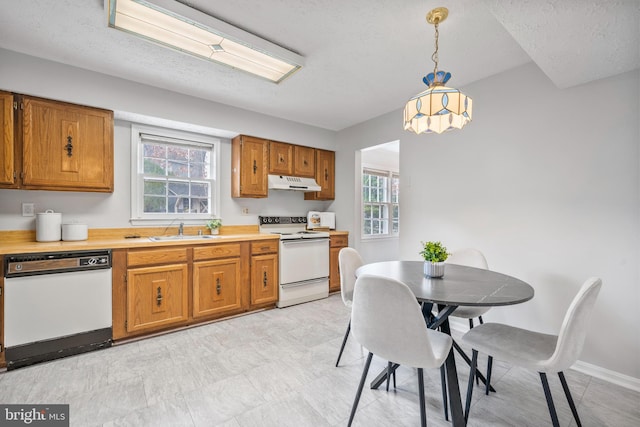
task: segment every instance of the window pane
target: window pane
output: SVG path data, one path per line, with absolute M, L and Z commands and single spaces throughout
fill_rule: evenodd
M 169 181 L 169 195 L 174 195 L 189 196 L 189 183 L 185 182 L 175 182 Z
M 148 196 L 144 196 L 144 212 L 151 213 L 166 213 L 166 198 L 164 197 Z
M 162 196 L 166 195 L 166 183 L 163 181 L 144 180 L 144 194 L 147 195 L 162 195 Z
M 208 197 L 209 195 L 209 184 L 207 183 L 191 183 L 191 196 Z
M 164 159 L 146 158 L 145 157 L 144 162 L 143 172 L 146 174 L 150 174 L 162 176 L 166 176 L 166 163 Z

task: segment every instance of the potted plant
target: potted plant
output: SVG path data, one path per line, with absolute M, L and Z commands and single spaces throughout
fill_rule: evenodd
M 435 278 L 444 276 L 444 269 L 445 265 L 444 262 L 448 257 L 447 249 L 439 241 L 435 242 L 429 241 L 427 242 L 422 242 L 422 249 L 419 253 L 424 258 L 424 272 L 425 276 Z
M 222 220 L 218 218 L 213 218 L 209 220 L 208 220 L 206 224 L 206 227 L 210 230 L 211 234 L 217 234 L 219 233 L 219 229 L 222 225 Z

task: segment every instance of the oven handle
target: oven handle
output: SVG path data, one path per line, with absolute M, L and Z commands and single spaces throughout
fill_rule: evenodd
M 281 240 L 281 241 L 284 245 L 295 244 L 304 244 L 316 242 L 322 242 L 327 241 L 330 239 L 328 238 L 314 238 L 310 239 L 300 238 L 301 239 L 297 239 Z
M 315 283 L 327 281 L 328 277 L 321 277 L 323 278 L 319 278 L 290 283 L 284 284 L 280 284 L 281 289 L 287 289 L 302 286 L 309 285 Z

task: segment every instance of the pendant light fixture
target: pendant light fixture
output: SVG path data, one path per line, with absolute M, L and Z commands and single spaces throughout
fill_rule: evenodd
M 423 82 L 427 85 L 428 89 L 411 98 L 406 104 L 404 112 L 404 128 L 417 134 L 434 132 L 439 134 L 452 129 L 461 129 L 472 120 L 472 100 L 457 89 L 444 86 L 452 75 L 448 72 L 438 70 L 438 48 L 439 26 L 448 16 L 448 8 L 440 7 L 430 11 L 427 15 L 426 20 L 435 27 L 435 50 L 432 56 L 434 64 L 434 71 L 423 78 Z

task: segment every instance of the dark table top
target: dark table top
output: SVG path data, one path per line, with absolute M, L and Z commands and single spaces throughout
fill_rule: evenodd
M 440 278 L 429 278 L 424 276 L 424 261 L 389 261 L 363 265 L 356 271 L 356 275 L 369 274 L 396 279 L 406 284 L 413 292 L 419 301 L 423 301 L 446 305 L 485 306 L 497 306 L 517 304 L 530 300 L 534 295 L 534 290 L 530 285 L 519 279 L 503 274 L 488 270 L 446 263 L 444 276 Z

